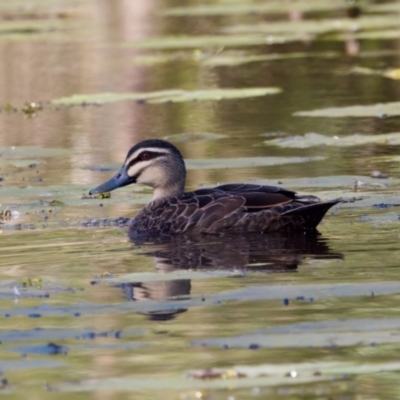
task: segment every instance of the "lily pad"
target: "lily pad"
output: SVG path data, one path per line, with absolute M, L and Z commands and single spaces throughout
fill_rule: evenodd
M 175 102 L 202 101 L 216 101 L 229 99 L 255 97 L 276 94 L 281 92 L 281 88 L 269 87 L 262 88 L 225 89 L 208 89 L 192 91 L 178 90 L 169 90 L 144 93 L 107 93 L 80 95 L 75 95 L 58 99 L 52 101 L 53 104 L 73 105 L 92 104 L 102 104 L 125 100 L 134 100 L 153 104 Z
M 327 0 L 319 0 L 299 1 L 286 3 L 281 1 L 274 0 L 272 1 L 258 3 L 251 3 L 239 2 L 227 5 L 221 4 L 206 4 L 198 6 L 175 7 L 164 10 L 159 13 L 163 16 L 224 16 L 235 15 L 258 14 L 283 13 L 287 13 L 291 11 L 311 12 L 324 11 L 345 8 L 345 4 L 340 2 L 334 2 Z
M 279 21 L 247 25 L 234 25 L 223 28 L 222 32 L 229 34 L 238 34 L 261 33 L 266 34 L 289 33 L 319 34 L 330 33 L 337 31 L 348 31 L 352 32 L 364 30 L 375 30 L 392 27 L 397 27 L 399 21 L 397 15 L 389 16 L 367 16 L 355 19 L 344 18 L 338 19 L 321 19 L 317 20 L 309 19 L 305 19 L 297 21 Z
M 388 78 L 396 80 L 400 80 L 400 69 L 398 68 L 391 68 L 383 70 L 377 70 L 364 67 L 353 67 L 350 72 L 355 74 L 366 75 L 379 75 Z
M 164 136 L 166 137 L 162 138 L 169 141 L 185 143 L 186 142 L 199 142 L 216 140 L 226 138 L 227 136 L 228 135 L 205 132 L 184 132 L 186 133 L 182 133 L 173 135 Z
M 198 60 L 198 56 L 193 52 L 178 51 L 180 52 L 170 52 L 166 53 L 164 52 L 160 53 L 146 54 L 136 55 L 132 60 L 133 65 L 145 66 L 152 66 L 156 65 L 170 62 L 185 61 L 194 61 Z
M 170 97 L 182 94 L 183 90 L 167 90 L 163 91 L 157 91 L 146 93 L 103 93 L 91 94 L 73 95 L 71 96 L 53 100 L 52 104 L 71 105 L 75 105 L 102 104 L 124 100 L 129 100 L 148 101 L 155 98 L 162 97 L 160 98 Z
M 25 168 L 35 166 L 37 166 L 41 164 L 41 162 L 37 160 L 23 159 L 18 159 L 16 160 L 9 160 L 6 162 L 9 166 L 10 165 L 20 168 Z
M 205 339 L 196 340 L 191 343 L 195 346 L 214 346 L 232 348 L 248 348 L 252 346 L 271 348 L 287 348 L 300 347 L 304 348 L 317 347 L 328 347 L 364 345 L 365 346 L 400 342 L 400 336 L 397 334 L 400 327 L 400 320 L 396 319 L 351 319 L 349 320 L 340 320 L 319 322 L 315 323 L 311 322 L 300 324 L 277 326 L 270 328 L 253 332 L 249 332 L 236 336 Z
M 299 111 L 294 113 L 293 116 L 310 117 L 326 117 L 330 118 L 357 117 L 375 117 L 396 116 L 400 115 L 400 102 L 389 102 L 387 103 L 379 103 L 371 105 L 358 105 L 342 107 L 333 107 L 327 108 L 308 111 Z
M 179 61 L 192 61 L 204 66 L 214 67 L 223 66 L 236 66 L 249 63 L 282 60 L 309 58 L 331 58 L 343 56 L 341 52 L 307 52 L 285 53 L 255 54 L 249 54 L 242 50 L 230 50 L 218 51 L 210 54 L 199 50 L 195 53 L 186 51 L 139 55 L 134 58 L 133 63 L 136 65 L 153 66 L 158 64 L 169 63 Z M 379 51 L 364 51 L 359 53 L 357 57 L 361 58 L 380 57 L 388 55 L 393 55 L 397 54 L 395 50 L 383 50 Z M 358 72 L 352 70 L 352 72 Z
M 400 37 L 400 32 L 397 28 L 398 22 L 398 16 L 367 16 L 356 20 L 352 19 L 337 19 L 269 22 L 264 24 L 242 25 L 223 28 L 223 34 L 190 36 L 186 35 L 164 36 L 156 37 L 140 41 L 128 43 L 128 45 L 136 48 L 155 49 L 173 49 L 215 47 L 237 47 L 287 43 L 313 39 L 335 41 L 344 41 L 350 38 L 357 39 L 392 39 Z M 226 11 L 231 7 L 224 7 Z
M 326 176 L 297 178 L 291 179 L 290 178 L 284 179 L 279 184 L 287 188 L 333 188 L 331 189 L 340 188 L 353 188 L 355 182 L 363 182 L 367 184 L 372 184 L 376 182 L 376 180 L 368 176 L 350 175 L 336 175 L 332 176 Z M 400 184 L 400 180 L 391 178 L 379 180 L 379 184 Z M 259 184 L 270 185 L 277 185 L 277 180 L 265 179 L 260 180 L 258 179 L 255 181 Z
M 267 37 L 263 34 L 212 35 L 186 36 L 187 35 L 171 36 L 157 37 L 140 41 L 128 43 L 128 45 L 136 48 L 151 49 L 175 49 L 213 47 L 236 47 L 285 43 L 300 40 L 304 38 L 303 34 L 295 33 L 292 34 L 284 34 Z
M 66 155 L 70 153 L 70 151 L 65 149 L 57 148 L 47 148 L 32 146 L 14 146 L 10 147 L 0 147 L 0 157 L 3 158 L 12 159 L 16 158 L 27 159 L 33 157 L 41 158 L 42 157 L 58 157 Z M 34 163 L 38 161 L 32 161 Z
M 281 138 L 276 138 L 264 141 L 265 144 L 277 146 L 285 148 L 307 148 L 317 146 L 325 146 L 348 147 L 371 144 L 390 145 L 400 145 L 400 132 L 396 132 L 392 133 L 375 135 L 366 135 L 356 134 L 339 137 L 339 136 L 332 137 L 315 133 L 307 133 L 304 135 L 298 135 Z
M 238 168 L 269 166 L 290 164 L 295 163 L 303 163 L 324 160 L 324 157 L 317 156 L 313 157 L 242 157 L 238 158 L 200 159 L 196 159 L 186 160 L 186 164 L 189 169 L 199 170 L 200 169 L 215 169 Z
M 387 40 L 396 39 L 400 37 L 400 29 L 388 29 L 386 30 L 379 30 L 356 32 L 340 33 L 330 34 L 319 38 L 320 40 L 337 41 L 344 41 L 349 39 L 370 40 Z
M 243 52 L 224 52 L 215 56 L 211 56 L 203 60 L 201 64 L 214 67 L 219 66 L 235 66 L 249 63 L 258 62 L 280 60 L 292 59 L 311 58 L 330 58 L 339 56 L 339 53 L 333 52 L 295 53 L 275 53 L 271 54 L 249 55 L 243 55 Z
M 197 393 L 201 394 L 200 390 L 208 391 L 214 389 L 227 389 L 231 390 L 242 388 L 267 387 L 283 385 L 293 385 L 324 381 L 333 379 L 332 377 L 310 376 L 299 377 L 299 379 L 293 379 L 283 376 L 278 376 L 268 377 L 264 376 L 256 378 L 240 379 L 220 379 L 199 381 L 193 382 L 193 379 L 182 375 L 167 377 L 143 377 L 139 379 L 131 376 L 127 377 L 118 377 L 110 378 L 85 380 L 72 384 L 67 382 L 58 386 L 59 390 L 65 392 L 80 392 L 104 390 L 127 391 L 164 391 L 169 390 L 190 391 L 197 390 L 193 395 L 193 399 Z
M 190 371 L 185 375 L 174 375 L 166 377 L 146 377 L 136 378 L 132 376 L 84 380 L 79 382 L 65 383 L 59 386 L 60 391 L 73 392 L 107 390 L 145 391 L 176 390 L 195 390 L 201 395 L 200 390 L 223 389 L 233 390 L 243 388 L 257 388 L 294 385 L 301 385 L 307 383 L 335 380 L 349 374 L 357 375 L 396 371 L 400 370 L 400 362 L 372 363 L 364 364 L 340 362 L 318 362 L 320 363 L 264 364 L 248 366 L 236 366 L 226 369 L 217 368 L 205 371 L 210 375 L 215 372 L 214 379 L 200 379 L 192 380 L 196 377 L 200 377 L 204 370 L 200 371 Z M 201 398 L 194 395 L 193 398 Z

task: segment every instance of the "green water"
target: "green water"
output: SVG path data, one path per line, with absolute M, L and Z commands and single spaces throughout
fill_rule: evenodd
M 352 398 L 399 398 L 399 282 L 398 152 L 400 140 L 397 105 L 383 105 L 381 109 L 362 107 L 398 101 L 398 53 L 397 2 L 366 2 L 349 9 L 348 2 L 303 2 L 215 0 L 211 2 L 159 0 L 120 2 L 39 0 L 19 2 L 0 1 L 0 210 L 5 217 L 1 224 L 0 274 L 0 391 L 12 398 L 86 398 L 90 396 L 149 399 Z M 111 199 L 87 199 L 88 190 L 109 178 L 122 162 L 131 145 L 148 138 L 169 138 L 184 154 L 188 168 L 187 190 L 224 182 L 255 182 L 277 185 L 326 199 L 341 197 L 352 201 L 332 208 L 320 226 L 320 236 L 177 239 L 170 243 L 132 244 L 126 234 L 127 227 L 94 227 L 93 220 L 132 217 L 152 197 L 149 188 L 127 187 L 112 193 Z M 221 95 L 217 89 L 243 89 L 268 88 L 268 95 L 260 96 L 240 90 Z M 364 116 L 335 117 L 338 108 L 355 106 Z M 380 180 L 370 176 L 375 170 L 390 176 Z M 305 112 L 322 109 L 324 117 Z

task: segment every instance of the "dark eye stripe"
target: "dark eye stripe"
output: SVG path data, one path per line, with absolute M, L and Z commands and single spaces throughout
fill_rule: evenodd
M 148 151 L 146 149 L 146 153 L 150 156 L 149 157 L 146 161 L 165 155 L 165 153 L 161 153 Z M 139 162 L 142 161 L 144 161 L 140 159 L 142 153 L 140 153 L 136 158 L 130 161 L 129 160 L 128 167 L 129 168 Z

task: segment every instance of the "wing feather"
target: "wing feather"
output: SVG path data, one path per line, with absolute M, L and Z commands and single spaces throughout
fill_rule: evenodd
M 285 195 L 280 193 L 248 192 L 250 193 L 244 193 L 241 195 L 245 200 L 245 206 L 248 212 L 254 211 L 258 211 L 269 208 L 288 203 L 293 202 L 293 200 Z

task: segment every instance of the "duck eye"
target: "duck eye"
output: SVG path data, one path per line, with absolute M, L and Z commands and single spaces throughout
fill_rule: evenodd
M 144 152 L 140 155 L 140 159 L 143 161 L 149 160 L 150 158 L 150 153 L 148 152 Z

